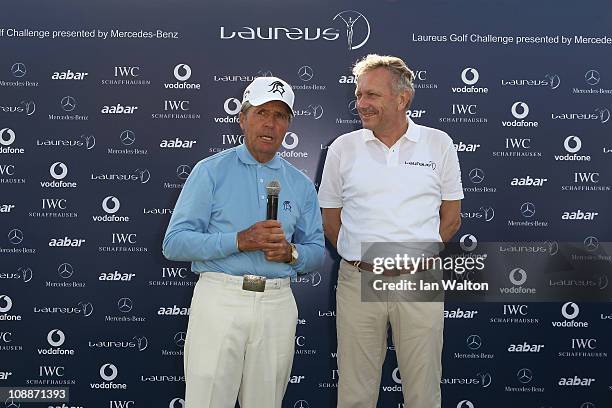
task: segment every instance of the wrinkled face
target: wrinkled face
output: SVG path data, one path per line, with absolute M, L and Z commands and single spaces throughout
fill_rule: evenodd
M 402 117 L 405 117 L 405 108 L 407 100 L 409 96 L 408 92 L 396 93 L 393 87 L 393 75 L 385 67 L 380 67 L 370 71 L 366 71 L 359 76 L 355 93 L 357 100 L 357 104 L 358 112 L 364 128 L 371 130 L 375 133 L 378 131 L 383 132 L 389 128 L 393 128 Z
M 245 143 L 248 149 L 254 158 L 261 163 L 265 163 L 271 160 L 279 149 L 283 141 L 289 126 L 290 120 L 290 114 L 288 108 L 283 101 L 271 101 L 258 106 L 254 106 L 249 109 L 246 114 L 240 112 L 240 126 L 245 136 Z

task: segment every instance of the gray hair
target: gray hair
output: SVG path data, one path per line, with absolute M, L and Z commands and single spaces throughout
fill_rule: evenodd
M 414 96 L 415 91 L 413 81 L 415 76 L 412 70 L 410 70 L 402 59 L 392 56 L 383 56 L 376 54 L 370 54 L 356 62 L 352 70 L 353 74 L 357 79 L 362 74 L 380 67 L 386 68 L 395 78 L 392 85 L 395 92 L 398 93 L 406 91 L 410 92 L 410 100 L 408 104 L 409 105 Z

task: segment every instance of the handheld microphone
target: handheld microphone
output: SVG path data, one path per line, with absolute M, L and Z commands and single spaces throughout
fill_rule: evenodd
M 278 198 L 281 188 L 280 184 L 277 180 L 273 180 L 266 186 L 267 194 L 267 213 L 266 220 L 277 220 L 278 206 Z

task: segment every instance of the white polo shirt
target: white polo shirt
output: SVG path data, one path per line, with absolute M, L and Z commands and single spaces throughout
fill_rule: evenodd
M 338 239 L 338 253 L 347 260 L 361 260 L 361 242 L 442 242 L 439 232 L 439 210 L 442 200 L 458 200 L 464 198 L 458 158 L 451 138 L 445 132 L 416 124 L 408 117 L 409 124 L 407 132 L 390 148 L 375 137 L 372 131 L 364 129 L 341 135 L 329 146 L 318 195 L 321 208 L 342 208 L 341 217 L 342 223 Z

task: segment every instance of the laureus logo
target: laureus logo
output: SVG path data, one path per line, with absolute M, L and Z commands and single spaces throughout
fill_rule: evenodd
M 348 50 L 355 50 L 360 48 L 366 44 L 369 39 L 371 32 L 370 24 L 367 18 L 360 12 L 353 10 L 345 10 L 335 15 L 332 21 L 342 21 L 346 27 L 346 31 Z

